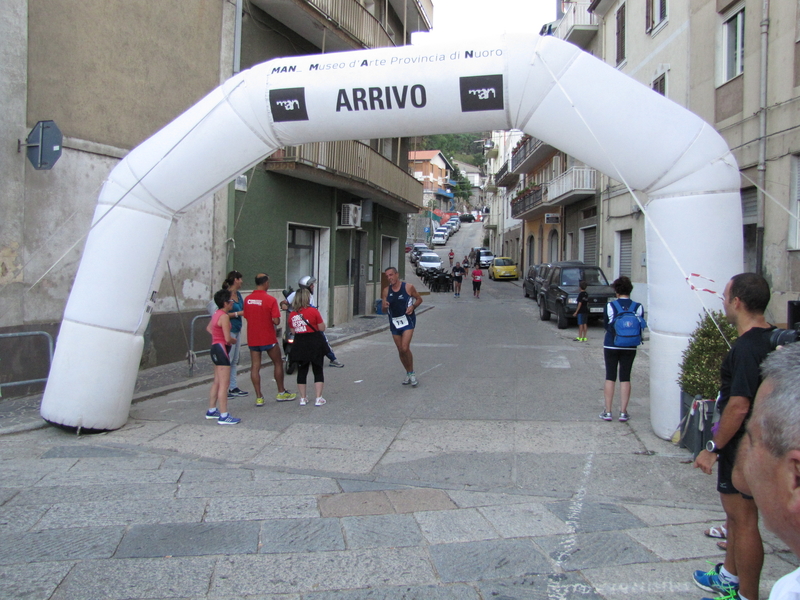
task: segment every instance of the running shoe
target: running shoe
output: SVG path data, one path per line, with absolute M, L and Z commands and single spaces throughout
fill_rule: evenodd
M 602 420 L 607 421 L 612 421 L 613 417 L 611 412 L 602 412 L 599 416 Z
M 293 393 L 287 390 L 284 391 L 284 392 L 277 394 L 276 399 L 278 402 L 289 401 L 296 399 L 296 393 Z
M 319 407 L 320 406 L 324 406 L 322 405 L 326 404 L 326 399 L 322 397 L 318 397 L 315 401 L 315 406 Z
M 619 421 L 621 422 L 625 422 L 629 420 L 629 416 L 627 412 L 621 412 L 619 416 Z
M 255 404 L 256 407 L 263 407 L 265 404 L 264 398 L 262 397 L 258 398 L 257 397 Z
M 331 360 L 329 364 L 330 367 L 341 368 L 342 368 L 345 366 L 337 360 Z
M 238 397 L 245 397 L 249 395 L 249 392 L 240 389 L 240 388 L 236 387 L 234 388 L 229 390 L 228 393 L 229 399 L 231 396 Z
M 307 405 L 308 401 L 308 399 L 306 398 L 301 398 L 299 402 L 300 407 L 301 406 L 303 406 Z
M 738 593 L 739 584 L 729 582 L 723 579 L 719 571 L 724 563 L 718 563 L 715 567 L 708 571 L 696 570 L 693 575 L 693 580 L 697 586 L 704 590 L 712 592 L 719 592 L 723 594 Z
M 410 376 L 410 385 L 413 387 L 417 387 L 418 383 L 418 381 L 416 378 L 414 373 L 411 373 Z
M 220 415 L 219 409 L 215 408 L 212 410 L 208 410 L 206 413 L 206 419 L 218 419 Z
M 231 417 L 233 416 L 229 414 L 225 417 L 220 416 L 218 420 L 218 424 L 223 425 L 234 425 L 239 423 L 242 419 Z
M 409 385 L 412 383 L 412 379 L 410 374 L 407 373 L 406 378 L 402 383 L 402 385 Z

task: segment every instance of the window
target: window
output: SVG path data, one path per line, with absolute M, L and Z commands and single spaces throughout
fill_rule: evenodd
M 286 285 L 295 286 L 297 281 L 302 277 L 306 275 L 317 276 L 315 268 L 315 252 L 316 230 L 290 225 L 288 234 L 287 255 L 287 278 Z
M 619 264 L 618 276 L 626 276 L 630 278 L 632 277 L 632 229 L 619 231 L 617 233 Z
M 744 20 L 745 14 L 743 5 L 739 5 L 724 16 L 721 35 L 721 48 L 722 52 L 721 63 L 722 84 L 743 73 L 744 39 Z
M 790 242 L 789 247 L 793 249 L 800 249 L 800 222 L 797 221 L 800 216 L 800 155 L 796 155 L 792 157 L 793 180 L 790 192 L 791 196 L 791 200 L 789 206 L 794 216 L 789 218 L 789 238 Z
M 645 0 L 646 4 L 646 32 L 649 33 L 657 29 L 662 24 L 666 22 L 667 16 L 667 0 Z
M 626 5 L 624 4 L 616 11 L 616 62 L 617 66 L 624 62 L 626 57 L 625 40 L 625 35 L 626 17 L 625 13 L 626 9 Z
M 662 95 L 666 96 L 666 73 L 663 73 L 653 81 L 652 85 L 652 89 Z

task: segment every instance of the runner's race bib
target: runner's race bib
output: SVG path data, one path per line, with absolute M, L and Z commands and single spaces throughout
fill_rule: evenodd
M 396 329 L 400 329 L 406 327 L 409 323 L 407 315 L 403 315 L 399 317 L 393 317 L 391 320 L 393 324 Z

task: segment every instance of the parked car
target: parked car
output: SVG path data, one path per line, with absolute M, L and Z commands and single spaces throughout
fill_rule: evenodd
M 567 328 L 577 307 L 577 296 L 580 291 L 579 282 L 584 279 L 587 283 L 588 302 L 590 319 L 601 318 L 607 302 L 615 298 L 615 294 L 605 275 L 600 267 L 587 265 L 580 261 L 555 262 L 549 265 L 547 278 L 539 294 L 539 310 L 541 320 L 546 321 L 550 319 L 551 313 L 555 313 L 557 317 L 557 325 L 559 329 Z
M 442 259 L 436 254 L 432 252 L 426 252 L 421 254 L 418 260 L 416 273 L 420 275 L 423 270 L 432 269 L 440 269 L 442 265 Z
M 451 224 L 453 228 L 456 232 L 460 230 L 460 221 L 458 217 L 453 217 L 449 219 L 448 224 Z
M 526 277 L 525 284 L 526 286 L 525 291 L 526 295 L 532 296 L 538 305 L 540 293 L 549 274 L 549 271 L 552 266 L 552 263 L 542 263 L 532 266 L 529 270 L 529 277 Z
M 418 242 L 413 244 L 413 247 L 410 253 L 409 258 L 412 264 L 416 263 L 419 256 L 422 252 L 426 252 L 430 250 L 427 244 Z
M 479 264 L 481 268 L 487 268 L 491 265 L 494 258 L 495 258 L 492 252 L 487 249 L 482 248 L 478 251 L 479 253 Z
M 519 280 L 519 274 L 516 263 L 510 257 L 494 257 L 488 271 L 489 278 L 494 280 L 501 279 L 510 279 Z
M 437 231 L 434 235 L 432 239 L 432 245 L 445 245 L 447 242 L 447 236 L 445 233 Z
M 459 220 L 462 222 L 469 222 L 471 223 L 475 221 L 475 216 L 470 213 L 464 213 L 459 216 Z
M 523 290 L 525 298 L 532 298 L 538 302 L 538 295 L 536 285 L 536 278 L 543 265 L 539 264 L 539 265 L 530 265 L 523 280 Z
M 405 245 L 405 252 L 408 253 L 413 249 L 413 244 L 410 242 L 406 242 Z

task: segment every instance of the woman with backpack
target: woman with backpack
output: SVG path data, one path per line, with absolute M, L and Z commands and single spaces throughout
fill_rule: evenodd
M 608 303 L 604 315 L 604 324 L 606 331 L 604 342 L 604 356 L 606 371 L 604 390 L 604 412 L 599 415 L 603 421 L 611 421 L 613 417 L 611 412 L 617 378 L 619 374 L 621 403 L 619 421 L 626 422 L 629 418 L 627 409 L 631 393 L 630 377 L 637 346 L 642 343 L 642 331 L 646 324 L 643 317 L 643 306 L 629 298 L 633 288 L 630 278 L 621 276 L 612 283 L 617 299 Z

